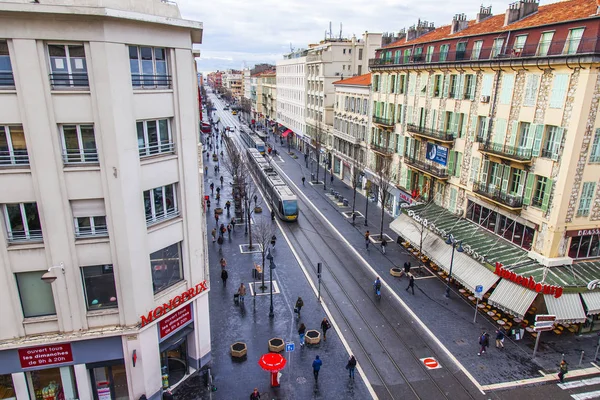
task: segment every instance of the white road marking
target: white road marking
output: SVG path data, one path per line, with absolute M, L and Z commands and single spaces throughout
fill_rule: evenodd
M 594 377 L 596 378 L 592 378 L 583 380 L 572 381 L 564 383 L 559 383 L 557 386 L 564 390 L 566 390 L 585 386 L 589 386 L 593 385 L 600 384 L 600 377 Z
M 600 398 L 600 391 L 592 391 L 594 392 L 589 392 L 571 395 L 572 399 L 583 400 L 588 400 Z

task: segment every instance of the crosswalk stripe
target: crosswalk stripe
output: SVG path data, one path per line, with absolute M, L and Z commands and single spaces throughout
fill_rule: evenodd
M 592 391 L 594 392 L 589 392 L 571 395 L 572 398 L 578 400 L 588 400 L 600 398 L 600 391 Z
M 585 386 L 589 386 L 593 385 L 600 384 L 600 377 L 596 377 L 594 378 L 586 379 L 582 380 L 572 381 L 564 383 L 559 383 L 558 385 L 561 389 L 566 390 Z

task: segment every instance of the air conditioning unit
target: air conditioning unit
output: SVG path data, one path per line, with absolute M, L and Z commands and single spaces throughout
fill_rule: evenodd
M 480 98 L 480 102 L 483 103 L 489 103 L 490 101 L 490 96 L 482 95 Z
M 340 76 L 340 74 L 341 73 L 337 72 L 336 71 L 335 76 Z

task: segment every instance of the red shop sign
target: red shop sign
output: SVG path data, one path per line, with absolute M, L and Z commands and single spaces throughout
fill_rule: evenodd
M 511 281 L 516 284 L 537 292 L 554 296 L 555 298 L 559 298 L 563 293 L 563 288 L 559 286 L 545 284 L 537 282 L 531 276 L 528 278 L 518 275 L 511 271 L 507 269 L 503 268 L 502 264 L 496 261 L 495 269 L 494 273 L 502 278 L 507 279 Z
M 184 307 L 178 310 L 168 317 L 160 321 L 159 324 L 160 339 L 163 339 L 175 332 L 187 324 L 193 319 L 192 315 L 191 304 L 189 304 Z
M 59 344 L 44 346 L 26 348 L 18 349 L 18 353 L 22 369 L 68 363 L 73 362 L 73 357 L 70 343 L 65 344 Z
M 146 315 L 141 315 L 141 327 L 142 327 L 163 316 L 175 310 L 177 307 L 207 290 L 207 282 L 206 280 L 197 284 L 193 287 L 176 296 L 165 303 L 157 307 Z

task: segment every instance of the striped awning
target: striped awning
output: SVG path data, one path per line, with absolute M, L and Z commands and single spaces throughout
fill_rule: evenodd
M 587 292 L 581 293 L 581 297 L 582 297 L 587 309 L 587 314 L 590 315 L 600 314 L 600 291 L 594 292 Z
M 586 321 L 586 316 L 579 294 L 575 293 L 563 293 L 558 299 L 551 295 L 544 295 L 545 302 L 548 310 L 548 314 L 552 315 L 556 315 L 557 322 L 562 323 L 580 323 Z
M 493 305 L 512 315 L 523 318 L 525 314 L 537 296 L 537 292 L 528 289 L 520 285 L 518 285 L 506 279 L 502 279 L 487 301 Z
M 285 137 L 286 137 L 291 133 L 293 133 L 293 131 L 289 129 L 288 129 L 284 132 L 283 132 L 282 136 Z

